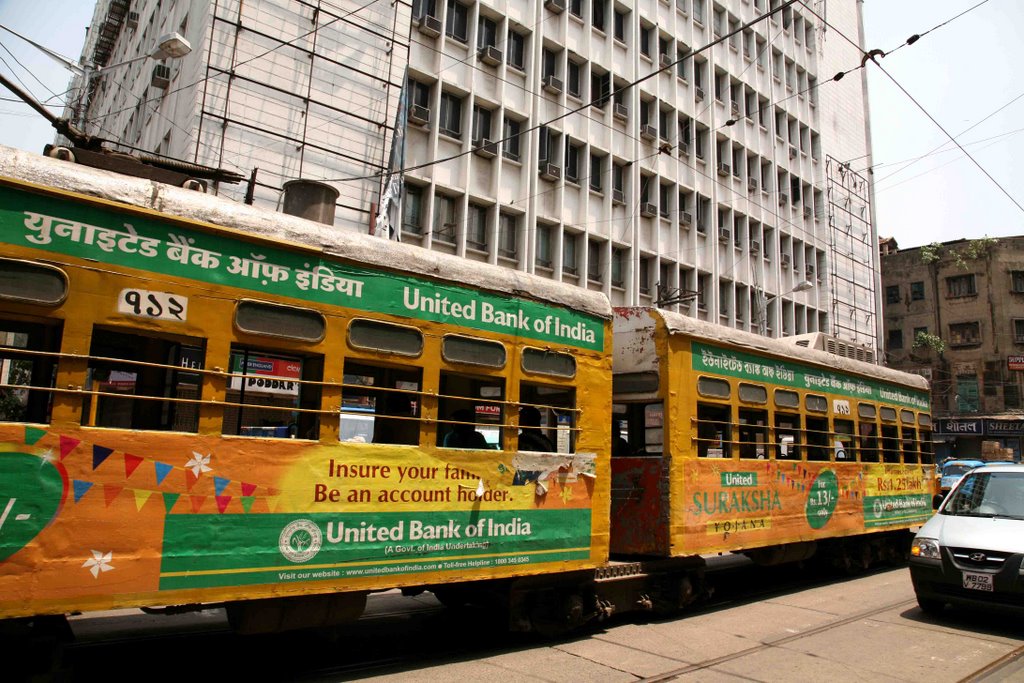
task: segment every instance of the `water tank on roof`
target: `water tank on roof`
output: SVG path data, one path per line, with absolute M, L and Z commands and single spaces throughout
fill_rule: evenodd
M 286 182 L 283 187 L 284 195 L 282 212 L 329 225 L 334 225 L 335 207 L 339 194 L 338 190 L 324 183 L 311 180 L 298 179 Z

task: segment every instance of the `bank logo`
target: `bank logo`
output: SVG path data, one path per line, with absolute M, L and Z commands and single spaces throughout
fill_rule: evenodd
M 319 528 L 313 521 L 306 519 L 299 519 L 288 524 L 282 531 L 279 537 L 279 550 L 286 559 L 294 563 L 301 563 L 306 562 L 315 557 L 322 545 L 322 534 Z

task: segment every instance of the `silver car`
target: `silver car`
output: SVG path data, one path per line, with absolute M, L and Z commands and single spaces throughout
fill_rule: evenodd
M 1006 610 L 1024 615 L 1024 464 L 984 465 L 966 474 L 938 506 L 937 513 L 923 526 L 914 539 L 911 550 L 910 571 L 918 603 L 925 613 L 939 614 L 947 603 L 971 607 Z

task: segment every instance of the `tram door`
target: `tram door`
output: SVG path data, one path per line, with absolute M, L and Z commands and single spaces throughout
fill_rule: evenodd
M 660 400 L 613 404 L 612 440 L 611 553 L 615 555 L 636 555 L 665 556 L 669 554 L 669 502 L 668 459 L 663 456 L 664 436 L 664 405 Z

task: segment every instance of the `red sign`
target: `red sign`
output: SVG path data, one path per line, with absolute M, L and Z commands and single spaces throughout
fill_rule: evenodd
M 1007 365 L 1009 370 L 1024 370 L 1024 356 L 1020 355 L 1013 355 L 1007 357 Z

